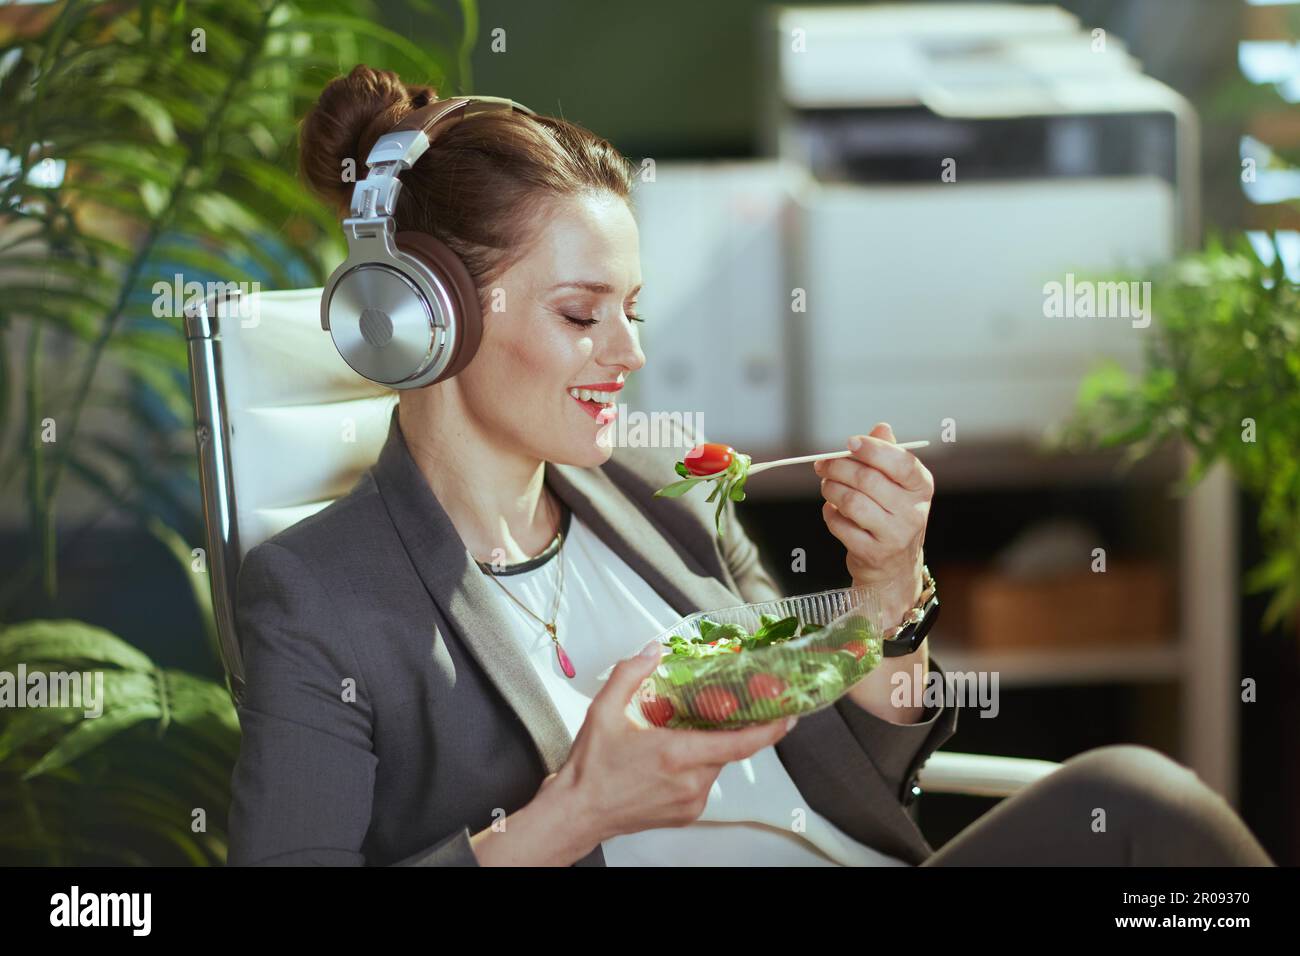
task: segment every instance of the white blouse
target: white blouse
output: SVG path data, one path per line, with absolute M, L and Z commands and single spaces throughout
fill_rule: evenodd
M 490 586 L 517 626 L 512 634 L 540 677 L 572 737 L 577 735 L 592 699 L 604 684 L 596 677 L 619 660 L 631 656 L 682 617 L 576 516 L 566 509 L 562 549 L 557 540 L 535 558 L 492 571 L 490 564 L 478 565 L 544 621 L 553 613 L 558 576 L 557 552 L 563 552 L 564 583 L 557 620 L 557 634 L 577 674 L 571 679 L 564 675 L 547 631 L 495 585 Z M 904 862 L 855 841 L 807 805 L 772 745 L 746 759 L 725 765 L 711 788 L 705 810 L 696 822 L 682 827 L 650 829 L 613 837 L 601 843 L 607 866 L 769 865 L 780 866 L 908 866 Z

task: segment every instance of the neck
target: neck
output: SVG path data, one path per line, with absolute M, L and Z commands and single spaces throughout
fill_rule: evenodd
M 465 413 L 457 390 L 446 387 L 450 382 L 402 394 L 398 412 L 403 437 L 419 469 L 474 559 L 487 563 L 516 563 L 540 554 L 555 536 L 561 512 L 559 502 L 545 488 L 545 462 L 516 452 L 490 439 L 473 416 Z

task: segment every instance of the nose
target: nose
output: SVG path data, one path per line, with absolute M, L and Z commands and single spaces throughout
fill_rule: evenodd
M 619 329 L 607 343 L 600 364 L 608 366 L 620 366 L 629 373 L 638 370 L 644 366 L 646 359 L 639 342 L 639 334 L 635 322 L 628 320 L 619 323 L 610 323 Z

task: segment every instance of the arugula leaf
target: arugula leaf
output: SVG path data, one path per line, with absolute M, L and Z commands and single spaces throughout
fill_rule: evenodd
M 654 493 L 654 497 L 664 497 L 673 498 L 678 497 L 683 494 L 703 479 L 695 478 L 676 482 L 658 490 Z
M 793 616 L 768 623 L 754 633 L 754 642 L 756 646 L 765 646 L 781 640 L 792 638 L 799 626 L 798 618 Z
M 746 472 L 733 484 L 728 493 L 728 497 L 732 500 L 738 502 L 745 500 L 746 495 L 743 490 L 744 485 L 749 474 Z
M 740 625 L 732 623 L 721 624 L 711 631 L 710 639 L 719 641 L 724 640 L 740 640 L 748 636 L 748 632 Z

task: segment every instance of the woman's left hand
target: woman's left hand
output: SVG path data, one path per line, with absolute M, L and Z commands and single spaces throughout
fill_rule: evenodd
M 814 462 L 814 470 L 823 477 L 821 491 L 826 501 L 821 511 L 829 531 L 846 546 L 846 563 L 854 584 L 879 590 L 886 621 L 897 622 L 911 609 L 922 591 L 922 550 L 934 486 L 933 477 L 913 453 L 895 446 L 895 437 L 888 423 L 880 423 L 866 436 L 853 436 L 862 442 L 855 450 L 850 438 L 851 456 Z

